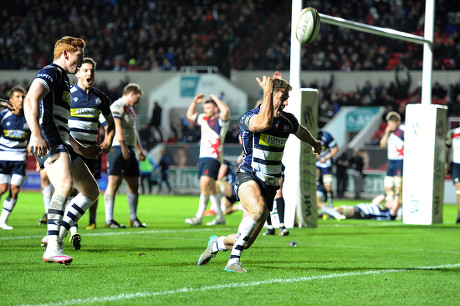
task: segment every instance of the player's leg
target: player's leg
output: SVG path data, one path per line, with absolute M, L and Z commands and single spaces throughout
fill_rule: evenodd
M 2 211 L 0 215 L 0 227 L 1 229 L 10 230 L 13 228 L 9 226 L 8 226 L 6 222 L 11 212 L 11 208 L 8 201 L 4 200 L 3 205 Z M 0 175 L 0 201 L 3 195 L 3 194 L 7 192 L 8 191 L 9 179 L 10 181 L 9 175 L 2 173 Z
M 46 172 L 46 170 L 38 168 L 38 170 L 40 174 L 41 185 L 41 189 L 42 193 L 44 206 L 45 210 L 45 213 L 41 219 L 39 219 L 39 225 L 43 224 L 47 225 L 47 213 L 53 192 L 53 188 Z
M 104 194 L 105 216 L 106 221 L 105 222 L 105 227 L 112 228 L 126 228 L 126 226 L 122 225 L 115 221 L 113 215 L 114 209 L 115 197 L 116 193 L 122 182 L 123 177 L 118 175 L 108 175 L 108 182 L 106 190 Z
M 329 207 L 334 207 L 333 201 L 334 195 L 332 189 L 333 177 L 330 169 L 326 170 L 327 169 L 323 169 L 323 171 L 327 171 L 322 174 L 323 179 L 323 183 L 325 188 L 327 192 L 327 196 L 329 204 Z
M 138 203 L 139 193 L 138 195 L 139 181 L 139 176 L 125 176 L 124 178 L 126 182 L 128 187 L 127 198 L 130 214 L 130 219 L 129 223 L 131 227 L 146 227 L 146 224 L 141 222 L 138 218 L 137 213 Z
M 77 223 L 80 218 L 97 199 L 99 195 L 99 188 L 95 179 L 85 163 L 78 157 L 73 161 L 72 168 L 72 174 L 74 183 L 74 187 L 79 193 L 70 201 L 69 205 L 67 205 L 61 227 L 59 237 L 61 242 L 67 234 L 68 230 Z M 80 248 L 80 235 L 76 231 L 70 236 L 70 241 L 76 250 Z
M 458 182 L 455 184 L 456 194 L 456 199 L 458 208 L 457 215 L 456 223 L 460 223 L 460 182 Z
M 275 191 L 270 194 L 270 190 L 264 190 L 264 195 L 258 183 L 249 176 L 245 174 L 240 174 L 239 177 L 238 196 L 244 208 L 247 213 L 244 217 L 239 226 L 237 236 L 233 245 L 231 255 L 226 267 L 226 271 L 245 272 L 247 271 L 241 267 L 240 259 L 243 249 L 251 246 L 262 228 L 269 212 L 267 206 L 266 201 L 271 201 L 272 204 L 273 202 Z
M 110 228 L 126 228 L 126 226 L 122 225 L 115 221 L 113 215 L 115 200 L 116 193 L 122 182 L 125 169 L 125 162 L 121 152 L 121 148 L 114 148 L 107 154 L 108 174 L 108 184 L 104 194 L 105 216 L 105 227 Z
M 50 156 L 46 156 L 41 160 L 45 168 L 49 178 L 55 189 L 55 191 L 50 202 L 47 217 L 48 221 L 47 228 L 47 245 L 46 250 L 43 256 L 43 261 L 48 262 L 54 262 L 68 264 L 72 261 L 72 257 L 65 255 L 62 248 L 62 243 L 59 239 L 59 231 L 62 223 L 66 202 L 71 190 L 72 186 L 71 163 L 69 154 L 66 152 L 59 152 Z
M 335 210 L 342 215 L 343 215 L 348 218 L 354 218 L 355 214 L 355 208 L 356 207 L 347 205 L 344 205 L 337 207 Z
M 205 185 L 207 186 L 203 186 L 206 193 L 209 194 L 209 198 L 214 209 L 216 214 L 216 218 L 212 221 L 207 223 L 207 225 L 212 225 L 225 224 L 225 220 L 223 214 L 221 204 L 221 198 L 220 193 L 216 193 L 216 180 L 213 178 L 205 176 L 202 176 L 202 178 L 207 178 Z
M 451 176 L 456 192 L 456 199 L 458 210 L 457 214 L 456 223 L 460 223 L 460 164 L 456 163 L 452 163 L 451 170 Z
M 3 205 L 3 209 L 0 215 L 0 228 L 10 230 L 14 228 L 7 224 L 8 219 L 16 204 L 18 199 L 18 195 L 21 187 L 25 180 L 25 175 L 18 174 L 14 173 L 11 177 L 9 193 L 8 197 L 4 200 Z M 25 168 L 24 171 L 25 173 Z

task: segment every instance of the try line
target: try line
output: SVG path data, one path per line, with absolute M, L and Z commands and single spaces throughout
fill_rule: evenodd
M 262 281 L 258 281 L 246 283 L 234 283 L 206 286 L 195 288 L 189 288 L 185 287 L 174 290 L 147 292 L 142 292 L 121 294 L 113 296 L 97 297 L 81 299 L 72 299 L 58 303 L 42 304 L 29 304 L 32 305 L 61 305 L 84 304 L 96 303 L 100 302 L 104 303 L 139 298 L 145 298 L 157 296 L 163 296 L 197 292 L 203 291 L 223 289 L 232 288 L 251 287 L 263 285 L 294 283 L 295 282 L 304 282 L 337 278 L 352 276 L 359 276 L 383 274 L 387 273 L 404 272 L 418 270 L 431 270 L 460 267 L 460 263 L 444 265 L 408 268 L 404 269 L 386 269 L 361 272 L 336 273 L 327 275 L 303 277 L 283 279 L 271 279 Z

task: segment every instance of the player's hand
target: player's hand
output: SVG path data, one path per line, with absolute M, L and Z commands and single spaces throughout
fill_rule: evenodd
M 16 109 L 16 105 L 10 101 L 8 100 L 0 99 L 0 106 L 5 107 L 6 107 L 11 111 L 15 111 Z
M 275 71 L 273 77 L 272 77 L 273 79 L 277 78 L 278 79 L 282 79 L 282 75 L 279 71 Z
M 103 142 L 99 145 L 102 151 L 102 152 L 106 153 L 110 152 L 112 144 L 110 142 L 106 141 Z
M 102 150 L 100 146 L 96 145 L 89 145 L 91 146 L 84 147 L 81 151 L 81 155 L 86 158 L 91 159 L 97 159 L 100 155 Z
M 271 78 L 266 76 L 263 76 L 263 79 L 261 80 L 258 78 L 256 78 L 256 79 L 260 86 L 264 91 L 265 92 L 273 91 L 273 82 Z
M 321 153 L 322 151 L 322 146 L 320 141 L 318 140 L 316 140 L 316 142 L 312 147 L 313 154 L 317 155 Z
M 140 151 L 139 150 L 138 155 L 139 161 L 145 161 L 146 156 L 144 152 Z
M 48 152 L 49 148 L 49 146 L 45 139 L 40 135 L 40 136 L 33 134 L 31 134 L 29 144 L 32 150 L 32 153 L 36 155 L 37 157 L 41 157 L 45 156 Z
M 129 160 L 131 155 L 128 149 L 127 148 L 122 146 L 121 149 L 122 155 L 124 160 Z
M 204 94 L 198 94 L 194 99 L 194 101 L 197 105 L 198 104 L 202 103 L 206 101 L 206 100 L 202 98 L 204 98 Z

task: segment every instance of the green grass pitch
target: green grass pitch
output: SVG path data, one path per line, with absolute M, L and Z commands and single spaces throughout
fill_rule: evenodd
M 456 206 L 444 205 L 444 224 L 428 226 L 405 225 L 400 221 L 387 222 L 360 220 L 318 220 L 318 228 L 291 229 L 291 236 L 284 237 L 260 235 L 252 247 L 242 253 L 242 262 L 248 273 L 242 274 L 225 272 L 224 268 L 231 252 L 220 253 L 205 266 L 196 266 L 196 261 L 207 245 L 208 237 L 214 234 L 225 235 L 235 232 L 243 213 L 239 212 L 228 216 L 226 225 L 212 227 L 204 226 L 190 227 L 183 220 L 194 215 L 198 201 L 198 196 L 140 196 L 138 214 L 141 221 L 147 223 L 148 228 L 104 229 L 104 209 L 102 196 L 98 212 L 97 229 L 92 231 L 85 230 L 88 220 L 87 214 L 81 219 L 79 232 L 82 236 L 82 250 L 76 251 L 65 241 L 64 250 L 75 259 L 70 266 L 42 262 L 43 249 L 39 241 L 45 234 L 45 226 L 38 226 L 37 221 L 44 211 L 40 192 L 21 192 L 19 202 L 8 221 L 15 229 L 11 231 L 0 230 L 0 305 L 36 304 L 79 305 L 171 305 L 186 304 L 209 305 L 376 305 L 460 305 L 460 225 L 455 224 Z M 115 218 L 120 223 L 128 224 L 128 209 L 125 195 L 116 197 Z M 336 205 L 356 203 L 336 200 Z M 297 247 L 290 247 L 289 241 L 296 241 Z M 204 222 L 210 221 L 213 217 L 205 217 Z

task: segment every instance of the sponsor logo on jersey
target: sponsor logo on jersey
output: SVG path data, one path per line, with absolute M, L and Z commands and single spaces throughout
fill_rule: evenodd
M 287 139 L 285 138 L 278 137 L 271 135 L 265 134 L 261 134 L 259 141 L 260 146 L 261 145 L 268 146 L 277 147 L 281 148 L 285 146 Z
M 4 135 L 9 138 L 18 139 L 23 139 L 27 138 L 27 137 L 29 133 L 24 131 L 16 130 L 4 130 Z
M 71 95 L 69 91 L 64 91 L 62 97 L 62 101 L 63 101 L 69 105 L 71 104 Z
M 94 118 L 99 117 L 100 112 L 98 109 L 90 108 L 72 108 L 70 111 L 70 115 L 73 117 L 77 117 Z
M 39 73 L 41 74 L 37 74 L 37 78 L 42 78 L 50 80 L 52 82 L 53 82 L 53 78 L 49 75 L 45 73 Z

